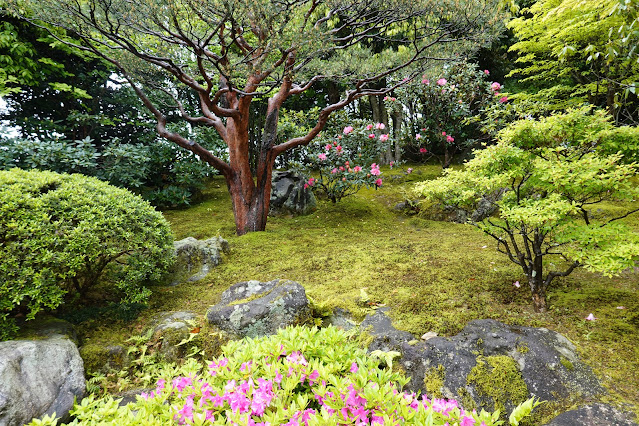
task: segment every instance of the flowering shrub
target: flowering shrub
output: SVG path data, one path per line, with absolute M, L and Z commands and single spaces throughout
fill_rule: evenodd
M 489 81 L 489 72 L 476 69 L 474 65 L 460 63 L 443 69 L 444 76 L 436 80 L 425 77 L 401 89 L 400 98 L 403 104 L 411 105 L 415 113 L 411 120 L 411 124 L 404 129 L 403 143 L 409 153 L 418 153 L 422 156 L 427 153 L 445 156 L 442 161 L 444 167 L 448 167 L 452 159 L 452 155 L 461 149 L 475 146 L 480 139 L 485 138 L 478 123 L 487 108 L 493 105 L 504 108 L 509 99 L 500 92 L 503 88 L 501 83 Z
M 363 187 L 372 187 L 377 188 L 382 186 L 381 172 L 376 162 L 391 142 L 389 134 L 380 133 L 386 128 L 382 122 L 358 127 L 346 126 L 339 136 L 332 138 L 321 137 L 312 147 L 310 157 L 305 165 L 300 166 L 302 173 L 308 175 L 313 171 L 320 175 L 316 178 L 309 178 L 305 186 L 318 189 L 326 195 L 332 202 L 336 202 L 359 191 Z
M 500 425 L 499 413 L 467 412 L 452 400 L 430 399 L 400 390 L 409 381 L 389 368 L 379 369 L 379 360 L 370 357 L 352 341 L 346 333 L 333 327 L 323 329 L 299 327 L 291 327 L 281 331 L 275 336 L 231 342 L 223 348 L 223 356 L 211 362 L 205 370 L 192 359 L 181 368 L 181 375 L 161 377 L 153 391 L 143 395 L 134 403 L 119 408 L 112 398 L 98 400 L 89 397 L 76 406 L 72 413 L 81 424 L 130 424 L 134 420 L 139 424 L 200 424 L 272 426 L 355 425 L 394 425 L 413 424 L 479 426 Z M 530 399 L 514 412 L 514 424 L 532 410 L 533 403 Z

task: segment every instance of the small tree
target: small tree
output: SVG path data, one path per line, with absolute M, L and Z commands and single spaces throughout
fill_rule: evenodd
M 272 168 L 277 156 L 295 147 L 308 144 L 322 129 L 330 114 L 366 95 L 383 95 L 412 79 L 419 71 L 412 66 L 423 66 L 431 58 L 444 59 L 467 53 L 490 38 L 502 21 L 497 0 L 468 1 L 464 0 L 396 0 L 392 1 L 318 0 L 195 1 L 155 0 L 133 3 L 123 0 L 91 0 L 80 2 L 69 0 L 22 0 L 13 9 L 17 12 L 31 10 L 34 18 L 65 28 L 81 40 L 77 48 L 90 51 L 114 64 L 121 76 L 127 80 L 157 121 L 157 131 L 163 137 L 194 153 L 225 176 L 231 197 L 238 234 L 265 229 L 270 197 Z M 320 80 L 327 80 L 351 86 L 346 93 L 320 110 L 316 123 L 305 135 L 287 140 L 277 140 L 277 127 L 280 109 L 288 99 L 304 93 Z M 167 119 L 176 115 L 189 125 L 215 128 L 228 147 L 228 163 L 187 137 Z M 253 100 L 267 100 L 267 105 L 259 150 L 251 160 L 249 146 L 250 108 Z M 161 90 L 168 97 L 157 100 L 150 89 Z M 61 41 L 72 43 L 54 32 Z M 373 83 L 384 80 L 381 86 Z
M 618 221 L 639 209 L 629 208 L 619 212 L 616 205 L 612 213 L 600 213 L 593 208 L 605 202 L 616 202 L 637 199 L 639 192 L 633 180 L 638 168 L 636 163 L 622 164 L 622 154 L 604 155 L 596 151 L 605 141 L 601 139 L 612 127 L 602 110 L 590 115 L 585 108 L 535 121 L 527 120 L 516 122 L 501 132 L 498 144 L 475 152 L 475 158 L 467 162 L 464 170 L 447 170 L 444 177 L 430 182 L 418 183 L 416 190 L 428 199 L 471 211 L 479 202 L 492 199 L 483 195 L 503 192 L 503 196 L 494 202 L 499 209 L 498 216 L 488 218 L 473 224 L 497 241 L 497 249 L 522 268 L 527 277 L 536 311 L 543 312 L 546 308 L 546 291 L 554 278 L 569 275 L 577 266 L 611 275 L 633 266 L 639 251 L 639 235 L 623 227 Z M 548 257 L 559 258 L 555 265 L 548 261 Z

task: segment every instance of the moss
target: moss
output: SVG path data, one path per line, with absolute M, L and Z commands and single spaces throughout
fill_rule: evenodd
M 560 356 L 560 362 L 566 369 L 570 371 L 574 370 L 574 366 L 572 362 L 566 358 L 562 356 L 561 358 Z
M 501 355 L 499 356 L 477 356 L 477 363 L 470 372 L 467 378 L 467 383 L 475 388 L 479 396 L 492 406 L 489 410 L 499 410 L 504 416 L 506 412 L 506 404 L 516 406 L 527 399 L 528 395 L 528 390 L 519 370 L 516 361 L 509 356 Z
M 443 391 L 445 375 L 445 370 L 444 366 L 440 364 L 436 367 L 432 367 L 425 373 L 424 382 L 425 390 L 428 395 L 432 398 L 443 398 Z
M 518 344 L 516 348 L 517 352 L 524 354 L 528 353 L 530 349 L 529 348 L 527 345 L 528 344 Z
M 79 350 L 80 355 L 83 360 L 85 370 L 87 374 L 98 373 L 106 373 L 110 371 L 116 371 L 121 370 L 126 367 L 129 361 L 125 350 L 119 346 L 106 346 L 99 344 L 88 343 L 82 346 Z

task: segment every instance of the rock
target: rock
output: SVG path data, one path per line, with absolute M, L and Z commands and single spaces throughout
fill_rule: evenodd
M 631 415 L 619 411 L 614 407 L 606 404 L 596 403 L 595 404 L 587 405 L 578 408 L 578 409 L 565 412 L 554 418 L 551 422 L 546 424 L 546 426 L 637 426 L 637 423 L 631 420 Z
M 25 340 L 34 339 L 51 338 L 55 337 L 62 338 L 67 338 L 77 345 L 79 342 L 75 328 L 70 322 L 50 316 L 40 316 L 31 321 L 27 321 L 21 326 L 19 338 Z
M 331 315 L 324 320 L 322 325 L 325 327 L 331 326 L 347 331 L 357 327 L 357 323 L 353 320 L 351 312 L 347 310 L 338 307 L 334 309 Z
M 224 331 L 240 337 L 255 337 L 274 334 L 280 328 L 303 323 L 310 319 L 311 312 L 304 288 L 299 283 L 288 280 L 277 279 L 269 282 L 250 281 L 238 283 L 232 286 L 223 293 L 220 303 L 212 307 L 207 313 L 208 322 Z
M 175 285 L 185 281 L 193 282 L 205 278 L 212 268 L 218 265 L 222 260 L 222 253 L 228 253 L 229 249 L 228 241 L 220 237 L 215 237 L 200 241 L 192 237 L 189 237 L 182 240 L 174 242 L 174 249 L 176 260 L 171 277 L 170 285 Z
M 186 346 L 178 346 L 178 344 L 190 337 L 190 331 L 197 325 L 197 317 L 194 313 L 186 311 L 180 311 L 176 312 L 164 312 L 160 313 L 152 320 L 153 328 L 151 333 L 152 337 L 152 345 L 163 355 L 165 360 L 169 362 L 175 362 L 185 355 Z
M 386 315 L 390 308 L 379 308 L 373 314 L 369 314 L 360 325 L 360 330 L 369 334 L 373 339 L 368 348 L 369 351 L 380 350 L 385 352 L 394 351 L 401 351 L 401 346 L 415 339 L 413 335 L 407 332 L 398 330 L 393 327 L 390 319 Z
M 305 180 L 303 177 L 291 171 L 274 171 L 272 174 L 272 186 L 269 211 L 269 215 L 286 214 L 301 215 L 305 215 L 310 213 L 316 209 L 317 201 L 312 191 L 308 188 L 304 188 Z
M 130 362 L 129 356 L 126 349 L 120 345 L 105 345 L 97 343 L 85 343 L 79 350 L 85 366 L 85 370 L 90 373 L 98 372 L 104 374 L 114 371 L 120 371 L 129 366 Z
M 408 215 L 416 214 L 420 212 L 419 200 L 406 200 L 396 204 L 394 207 L 394 211 L 403 212 Z
M 605 392 L 590 369 L 577 358 L 574 345 L 560 334 L 543 328 L 536 328 L 509 326 L 493 320 L 478 320 L 470 322 L 458 335 L 449 338 L 435 337 L 414 346 L 403 345 L 401 364 L 411 380 L 408 386 L 410 390 L 425 392 L 431 396 L 456 399 L 467 409 L 485 409 L 490 412 L 498 408 L 503 413 L 509 412 L 517 405 L 532 396 L 549 401 L 557 401 L 577 397 L 593 397 Z
M 85 383 L 83 363 L 75 344 L 66 338 L 53 337 L 41 340 L 21 340 L 0 342 L 0 413 L 0 425 L 12 426 L 27 423 L 36 418 L 55 413 L 59 417 L 66 418 L 74 403 L 74 398 L 81 399 L 85 393 Z
M 435 332 L 428 332 L 424 334 L 421 337 L 422 340 L 426 341 L 430 339 L 438 336 L 439 335 Z

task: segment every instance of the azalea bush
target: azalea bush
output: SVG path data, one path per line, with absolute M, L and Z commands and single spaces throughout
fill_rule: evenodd
M 305 164 L 296 166 L 307 176 L 314 172 L 318 176 L 309 178 L 305 186 L 321 191 L 331 202 L 336 202 L 347 196 L 354 194 L 364 187 L 380 188 L 383 183 L 379 166 L 376 162 L 391 143 L 391 137 L 385 133 L 385 125 L 380 123 L 357 127 L 347 126 L 342 130 L 341 134 L 331 138 L 321 136 L 312 146 L 309 155 Z
M 387 104 L 391 108 L 403 108 L 407 106 L 413 113 L 410 119 L 410 123 L 403 131 L 403 144 L 410 153 L 422 155 L 427 153 L 443 156 L 442 163 L 445 168 L 449 166 L 455 153 L 478 145 L 488 137 L 481 131 L 480 122 L 487 108 L 505 108 L 509 98 L 503 93 L 503 87 L 500 83 L 491 80 L 489 70 L 479 70 L 475 65 L 462 62 L 445 67 L 437 74 L 423 77 L 398 91 L 399 102 L 395 102 L 393 98 L 388 98 Z
M 401 391 L 408 380 L 389 368 L 379 368 L 380 360 L 368 355 L 345 332 L 333 327 L 326 328 L 288 327 L 274 336 L 230 342 L 223 349 L 223 354 L 204 367 L 191 359 L 179 369 L 167 369 L 152 391 L 141 395 L 136 402 L 119 408 L 118 402 L 109 397 L 101 399 L 90 397 L 77 404 L 71 413 L 75 418 L 72 424 L 92 425 L 97 424 L 129 425 L 133 423 L 155 425 L 175 424 L 258 425 L 308 426 L 317 425 L 442 425 L 481 426 L 500 425 L 499 413 L 466 411 L 454 400 L 432 399 Z M 511 414 L 511 424 L 516 424 L 533 409 L 534 402 L 530 399 Z M 31 424 L 49 424 L 37 420 Z

